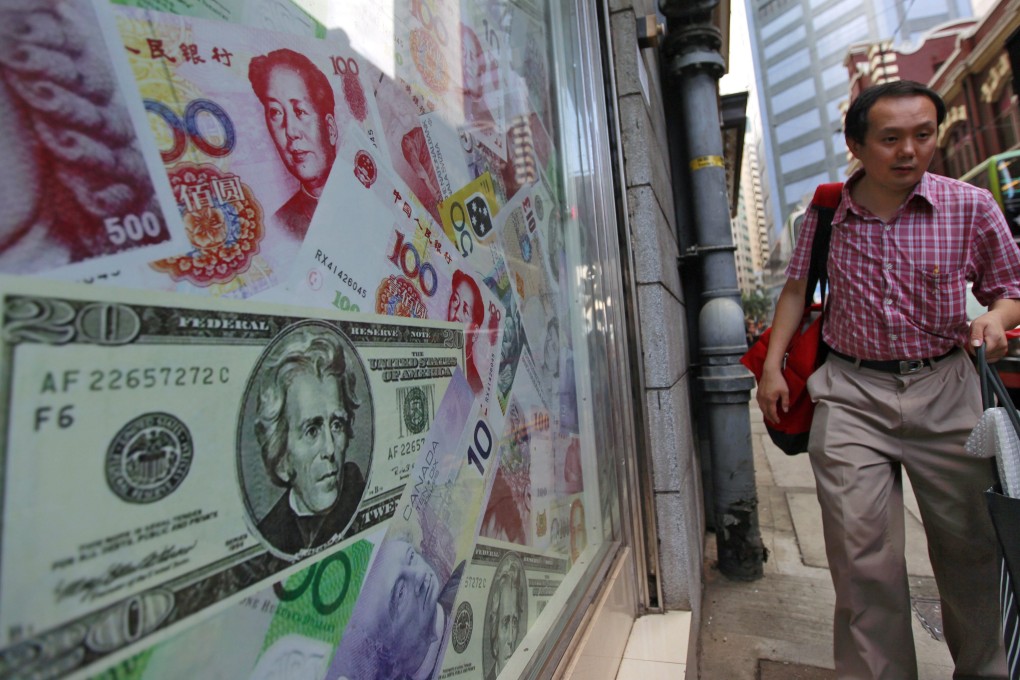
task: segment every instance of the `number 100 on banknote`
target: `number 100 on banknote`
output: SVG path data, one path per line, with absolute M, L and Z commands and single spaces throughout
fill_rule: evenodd
M 85 669 L 93 671 L 303 567 L 326 551 L 334 551 L 392 515 L 415 458 L 453 373 L 464 365 L 463 329 L 449 323 L 314 311 L 302 317 L 298 308 L 251 303 L 235 303 L 0 277 L 0 636 L 0 677 L 54 676 Z

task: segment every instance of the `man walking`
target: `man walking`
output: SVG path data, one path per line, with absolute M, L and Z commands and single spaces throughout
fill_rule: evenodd
M 990 361 L 1003 357 L 1007 346 L 1005 330 L 1020 324 L 1020 254 L 1000 211 L 988 192 L 927 172 L 947 109 L 938 94 L 916 82 L 900 81 L 865 89 L 849 107 L 844 131 L 849 149 L 863 166 L 848 179 L 833 219 L 828 265 L 829 296 L 822 337 L 830 349 L 826 363 L 811 376 L 807 386 L 816 406 L 808 448 L 821 505 L 826 552 L 835 589 L 834 654 L 838 679 L 907 680 L 917 679 L 904 548 L 902 469 L 908 473 L 920 507 L 942 605 L 944 633 L 956 667 L 954 678 L 1006 678 L 997 599 L 999 571 L 993 532 L 981 492 L 994 484 L 992 463 L 966 455 L 963 444 L 982 411 L 977 376 L 967 353 L 984 344 Z M 788 389 L 781 373 L 782 356 L 802 316 L 811 245 L 818 217 L 809 210 L 776 307 L 773 335 L 756 398 L 767 420 L 776 421 L 778 409 L 788 407 Z M 988 311 L 968 325 L 965 302 L 967 283 Z

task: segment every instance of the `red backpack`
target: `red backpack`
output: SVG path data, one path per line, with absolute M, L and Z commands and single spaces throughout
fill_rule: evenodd
M 827 261 L 832 220 L 841 198 L 842 182 L 818 185 L 809 208 L 818 212 L 818 222 L 812 243 L 811 258 L 806 291 L 804 316 L 789 345 L 783 364 L 783 374 L 789 389 L 789 409 L 785 412 L 778 410 L 779 421 L 775 423 L 765 421 L 766 428 L 773 442 L 789 456 L 806 451 L 815 406 L 806 389 L 807 378 L 825 361 L 825 347 L 822 341 L 823 314 L 827 284 Z M 771 334 L 770 326 L 740 360 L 760 381 Z M 813 297 L 816 284 L 821 292 L 821 304 L 813 304 Z

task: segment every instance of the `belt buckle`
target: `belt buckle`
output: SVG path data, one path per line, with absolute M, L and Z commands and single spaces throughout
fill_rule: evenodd
M 925 365 L 924 360 L 901 360 L 899 363 L 899 374 L 904 375 L 915 373 L 921 370 Z

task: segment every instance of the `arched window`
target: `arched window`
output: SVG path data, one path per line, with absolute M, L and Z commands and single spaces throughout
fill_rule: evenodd
M 977 156 L 975 151 L 973 137 L 969 123 L 963 120 L 952 127 L 947 136 L 947 140 L 944 152 L 946 176 L 957 178 L 963 175 L 977 164 Z
M 1008 150 L 1016 146 L 1020 140 L 1020 113 L 1017 109 L 1018 105 L 1017 97 L 1007 85 L 1002 90 L 997 100 L 992 104 L 996 139 L 998 146 L 998 151 Z

